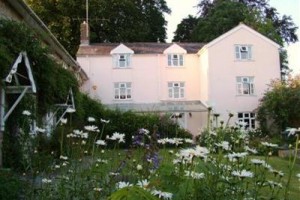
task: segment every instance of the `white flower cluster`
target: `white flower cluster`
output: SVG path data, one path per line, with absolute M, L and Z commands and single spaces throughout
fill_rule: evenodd
M 86 125 L 88 126 L 84 126 L 84 129 L 91 132 L 100 132 L 97 126 L 93 125 Z
M 200 179 L 204 178 L 205 174 L 204 176 L 204 173 L 199 173 L 192 171 L 185 171 L 185 176 L 190 177 L 194 179 Z
M 265 142 L 261 142 L 262 145 L 267 147 L 274 148 L 278 147 L 278 145 L 276 144 Z
M 197 146 L 193 148 L 189 148 L 180 150 L 180 152 L 176 154 L 177 158 L 173 160 L 173 164 L 182 164 L 191 163 L 194 157 L 198 157 L 206 159 L 208 154 L 209 154 L 209 150 L 207 148 L 197 145 Z
M 107 145 L 105 141 L 103 140 L 98 140 L 94 143 L 97 145 L 106 146 Z
M 125 134 L 120 133 L 117 132 L 113 133 L 113 134 L 110 138 L 107 134 L 106 139 L 116 141 L 118 141 L 118 143 L 125 143 L 125 139 L 123 138 L 125 138 Z
M 52 182 L 52 180 L 51 179 L 43 178 L 42 181 L 42 183 L 47 184 Z
M 164 139 L 160 139 L 156 142 L 159 144 L 163 144 L 162 145 L 166 144 L 170 144 L 178 146 L 178 145 L 183 144 L 183 142 L 192 144 L 195 142 L 192 139 L 188 138 L 162 138 Z
M 242 178 L 247 178 L 245 177 L 252 178 L 253 177 L 253 173 L 250 171 L 244 170 L 244 169 L 240 171 L 234 171 L 233 170 L 232 175 L 235 176 Z
M 217 146 L 222 148 L 223 149 L 227 151 L 231 150 L 231 147 L 228 141 L 223 141 L 219 143 L 214 144 Z
M 80 138 L 87 139 L 88 137 L 88 133 L 78 130 L 73 130 L 73 133 L 68 134 L 66 137 L 69 138 Z

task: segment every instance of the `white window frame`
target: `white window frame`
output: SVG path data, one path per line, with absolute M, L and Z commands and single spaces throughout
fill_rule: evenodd
M 182 67 L 184 64 L 183 54 L 168 54 L 168 66 L 175 67 Z
M 132 83 L 130 82 L 115 82 L 114 85 L 114 99 L 117 100 L 128 100 L 132 99 Z
M 252 47 L 251 45 L 247 45 L 237 44 L 239 45 L 235 45 L 235 59 L 238 60 L 244 60 L 242 61 L 252 60 Z
M 247 124 L 245 127 L 246 129 L 250 128 L 248 129 L 255 129 L 256 125 L 255 127 L 255 115 L 256 117 L 255 113 L 251 112 L 238 112 L 238 116 L 237 114 L 238 120 L 239 122 L 243 122 Z
M 168 82 L 168 97 L 171 99 L 181 99 L 185 98 L 185 82 Z
M 129 68 L 131 63 L 131 54 L 116 54 L 115 56 L 114 54 L 114 59 L 115 67 L 118 68 Z
M 237 77 L 236 78 L 236 83 L 237 95 L 254 95 L 255 93 L 254 81 L 254 77 L 250 76 L 239 76 Z

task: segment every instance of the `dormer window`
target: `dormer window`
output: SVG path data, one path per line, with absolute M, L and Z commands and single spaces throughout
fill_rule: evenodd
M 130 65 L 130 54 L 117 54 L 119 55 L 115 55 L 115 67 L 120 68 L 128 68 Z
M 181 54 L 168 54 L 168 66 L 183 66 L 183 55 Z
M 251 45 L 235 45 L 235 58 L 238 60 L 251 60 L 252 58 Z

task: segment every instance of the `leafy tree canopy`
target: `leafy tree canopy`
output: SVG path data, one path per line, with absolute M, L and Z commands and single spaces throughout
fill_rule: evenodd
M 270 86 L 270 90 L 266 92 L 265 96 L 262 99 L 260 105 L 258 109 L 258 119 L 260 123 L 262 129 L 266 131 L 274 126 L 280 130 L 284 130 L 288 127 L 293 127 L 297 128 L 300 127 L 300 76 L 296 76 L 295 78 L 290 78 L 285 82 L 278 80 L 272 82 Z M 273 125 L 271 125 L 269 119 L 273 119 Z
M 166 27 L 167 23 L 164 17 L 164 13 L 169 13 L 171 12 L 164 0 L 89 0 L 89 23 L 91 31 L 91 42 L 154 42 L 159 41 L 164 42 L 166 38 Z M 80 24 L 85 20 L 86 14 L 86 1 L 64 0 L 27 0 L 27 2 L 37 14 L 44 22 L 63 45 L 73 56 L 75 56 L 80 42 Z

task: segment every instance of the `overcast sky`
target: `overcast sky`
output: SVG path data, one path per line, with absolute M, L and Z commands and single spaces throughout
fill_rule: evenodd
M 167 32 L 168 37 L 167 42 L 171 42 L 173 38 L 174 34 L 173 34 L 176 29 L 178 24 L 180 23 L 182 19 L 187 17 L 190 14 L 196 17 L 197 13 L 197 8 L 195 7 L 200 0 L 166 0 L 167 4 L 172 11 L 171 15 L 166 15 L 166 20 L 168 21 Z M 277 9 L 280 15 L 290 15 L 297 26 L 300 27 L 300 0 L 269 0 L 269 4 Z M 292 44 L 287 47 L 288 51 L 289 61 L 289 65 L 292 70 L 293 68 L 294 74 L 300 74 L 300 44 L 298 41 L 296 44 Z M 297 32 L 300 41 L 300 32 L 299 28 Z

